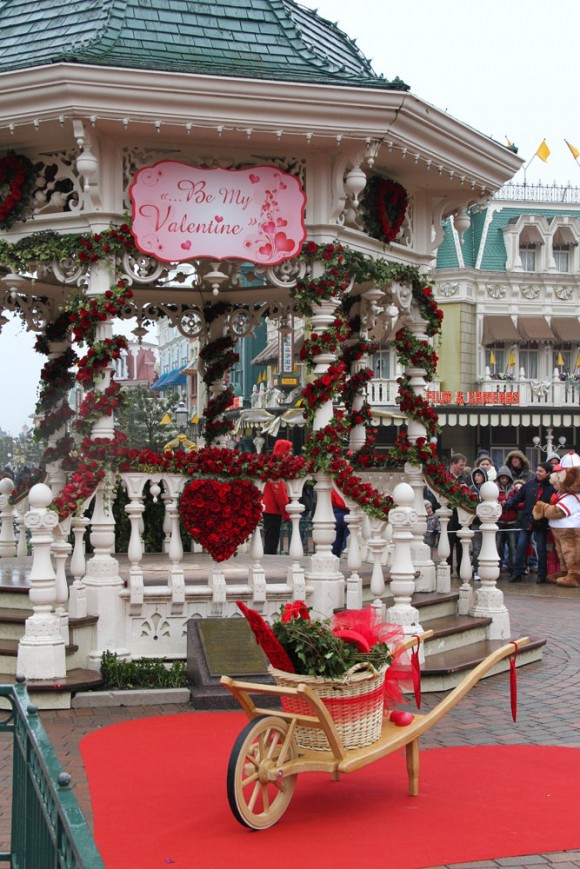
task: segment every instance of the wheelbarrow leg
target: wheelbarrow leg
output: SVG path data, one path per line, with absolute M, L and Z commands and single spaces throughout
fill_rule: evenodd
M 409 796 L 417 796 L 419 793 L 419 738 L 415 739 L 406 745 L 406 761 L 408 778 Z

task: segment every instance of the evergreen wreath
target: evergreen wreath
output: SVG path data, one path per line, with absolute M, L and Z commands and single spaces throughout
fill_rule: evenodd
M 396 239 L 403 223 L 409 202 L 407 193 L 404 187 L 397 182 L 375 175 L 368 180 L 361 203 L 361 212 L 365 229 L 371 237 L 390 243 Z
M 7 187 L 7 193 L 0 193 L 0 229 L 6 230 L 19 221 L 23 221 L 29 216 L 31 209 L 30 198 L 35 185 L 35 171 L 32 162 L 25 155 L 19 155 L 14 152 L 8 152 L 0 161 L 0 191 Z

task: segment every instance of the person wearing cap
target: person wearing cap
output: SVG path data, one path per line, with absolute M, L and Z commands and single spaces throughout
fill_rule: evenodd
M 545 583 L 547 574 L 547 545 L 548 521 L 543 519 L 533 520 L 533 509 L 538 501 L 542 501 L 549 505 L 551 497 L 555 494 L 555 489 L 549 481 L 549 476 L 552 472 L 552 465 L 545 463 L 540 463 L 536 470 L 535 478 L 529 480 L 516 492 L 507 499 L 506 506 L 509 510 L 517 510 L 519 505 L 523 505 L 518 518 L 519 529 L 516 547 L 516 556 L 514 572 L 509 581 L 514 583 L 522 581 L 525 568 L 525 561 L 528 548 L 533 536 L 536 545 L 538 564 L 537 583 Z
M 278 551 L 282 521 L 289 521 L 290 517 L 286 509 L 289 502 L 289 498 L 286 486 L 283 480 L 267 481 L 264 488 L 263 497 L 264 510 L 263 515 L 264 539 L 264 555 L 275 555 Z M 292 442 L 279 438 L 274 445 L 273 456 L 280 458 L 292 453 Z
M 575 588 L 580 588 L 580 456 L 573 451 L 564 456 L 554 470 L 553 476 L 557 478 L 558 493 L 550 504 L 536 504 L 533 513 L 535 520 L 549 521 L 549 526 L 555 540 L 563 574 L 555 579 L 557 585 Z

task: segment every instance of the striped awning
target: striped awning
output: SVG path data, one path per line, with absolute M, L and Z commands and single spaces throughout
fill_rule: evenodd
M 438 414 L 438 421 L 441 426 L 459 427 L 476 426 L 509 426 L 536 427 L 550 425 L 554 427 L 570 427 L 580 425 L 580 407 L 563 411 L 559 410 L 551 411 L 543 406 L 540 413 L 532 409 L 520 409 L 506 408 L 501 410 L 494 408 L 477 410 L 466 408 L 449 409 L 441 410 L 435 409 Z

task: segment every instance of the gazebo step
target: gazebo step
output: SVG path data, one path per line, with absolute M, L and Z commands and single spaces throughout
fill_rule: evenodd
M 430 692 L 450 690 L 460 682 L 465 673 L 477 666 L 487 655 L 511 641 L 515 641 L 517 637 L 503 640 L 485 640 L 427 656 L 421 667 L 422 675 L 421 683 L 423 691 Z M 541 660 L 543 646 L 547 643 L 545 639 L 532 637 L 529 644 L 519 651 L 516 657 L 516 666 L 519 667 L 535 661 Z M 507 657 L 483 678 L 508 670 L 510 665 Z
M 40 709 L 70 709 L 72 696 L 78 692 L 97 688 L 104 682 L 99 671 L 79 668 L 71 670 L 63 678 L 48 680 L 27 680 L 26 685 L 28 693 L 33 703 Z M 0 684 L 13 684 L 15 680 L 13 674 L 0 672 Z

